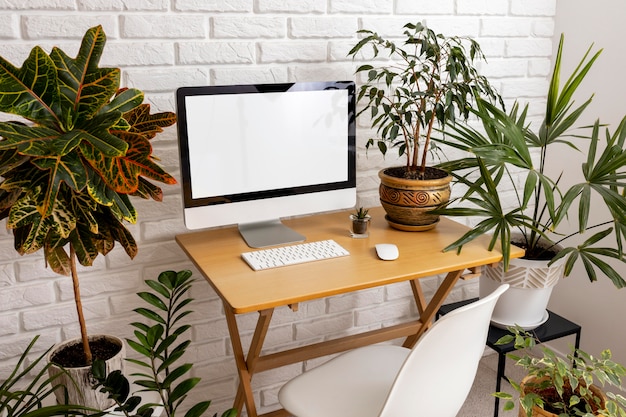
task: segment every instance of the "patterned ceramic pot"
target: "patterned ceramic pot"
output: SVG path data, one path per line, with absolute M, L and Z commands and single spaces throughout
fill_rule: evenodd
M 435 227 L 439 220 L 439 215 L 426 213 L 449 200 L 451 191 L 450 184 L 452 177 L 444 171 L 433 168 L 428 169 L 442 173 L 441 178 L 424 180 L 400 178 L 388 174 L 393 168 L 382 169 L 378 174 L 381 181 L 379 189 L 380 201 L 387 214 L 386 219 L 391 226 L 399 230 L 412 231 L 420 231 L 429 230 Z

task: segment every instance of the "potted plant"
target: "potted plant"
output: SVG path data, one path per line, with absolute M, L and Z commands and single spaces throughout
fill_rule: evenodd
M 349 216 L 352 222 L 352 233 L 355 235 L 362 235 L 367 233 L 368 224 L 372 217 L 368 214 L 369 210 L 362 207 L 359 207 L 354 213 Z
M 118 242 L 131 258 L 137 253 L 137 244 L 123 222 L 135 223 L 137 214 L 128 196 L 138 196 L 161 201 L 162 191 L 151 180 L 174 185 L 175 179 L 156 164 L 150 141 L 165 127 L 175 123 L 175 114 L 170 112 L 150 114 L 149 104 L 143 104 L 143 93 L 136 89 L 119 89 L 120 68 L 100 68 L 98 64 L 106 41 L 106 37 L 101 25 L 87 30 L 76 58 L 71 58 L 55 46 L 49 55 L 40 47 L 34 47 L 20 69 L 0 57 L 0 111 L 18 116 L 17 120 L 0 123 L 0 217 L 13 232 L 15 249 L 22 255 L 42 250 L 46 264 L 56 273 L 71 276 L 81 336 L 76 363 L 62 366 L 76 366 L 82 373 L 88 373 L 93 356 L 110 355 L 103 353 L 91 353 L 95 345 L 88 338 L 82 308 L 76 262 L 89 267 L 99 254 L 106 255 Z M 114 342 L 111 354 L 115 354 L 123 345 L 119 339 Z M 90 379 L 82 374 L 72 376 L 78 382 Z M 80 399 L 70 394 L 70 402 L 78 404 Z M 85 404 L 93 408 L 103 409 L 102 404 Z M 51 356 L 56 363 L 56 350 Z
M 508 114 L 481 99 L 472 111 L 482 123 L 482 129 L 450 124 L 442 137 L 435 140 L 468 152 L 468 157 L 440 164 L 442 168 L 450 170 L 456 181 L 466 186 L 467 191 L 456 200 L 464 204 L 437 209 L 436 213 L 448 216 L 477 217 L 481 219 L 472 230 L 443 250 L 460 250 L 464 244 L 485 233 L 493 233 L 490 248 L 500 243 L 505 260 L 496 268 L 486 268 L 480 282 L 480 294 L 499 281 L 511 283 L 511 288 L 499 301 L 494 312 L 495 322 L 505 326 L 517 324 L 530 328 L 540 325 L 547 316 L 545 308 L 553 287 L 563 275 L 568 276 L 576 263 L 582 263 L 589 279 L 594 282 L 599 274 L 607 276 L 618 289 L 624 287 L 626 283 L 609 261 L 625 261 L 623 243 L 626 230 L 626 117 L 612 134 L 607 127 L 605 135 L 600 133 L 602 126 L 598 120 L 590 129 L 591 133 L 570 131 L 591 101 L 591 97 L 576 107 L 572 97 L 601 51 L 592 54 L 591 46 L 564 85 L 560 87 L 563 40 L 561 35 L 549 88 L 544 118 L 535 131 L 527 120 L 528 105 L 523 108 L 516 102 Z M 549 174 L 549 157 L 567 147 L 583 150 L 587 158 L 581 166 L 569 165 L 572 171 Z M 510 243 L 523 247 L 527 253 L 523 260 L 511 260 L 509 254 Z M 606 217 L 595 223 L 591 222 L 590 213 L 592 205 L 605 207 Z M 582 175 L 583 180 L 564 190 L 561 179 L 576 174 Z M 565 220 L 574 207 L 579 213 L 569 216 L 578 222 L 573 233 Z M 509 208 L 500 197 L 512 191 L 515 197 Z M 511 180 L 512 171 L 516 171 L 516 181 Z M 586 239 L 581 243 L 576 240 L 579 236 Z
M 367 149 L 375 145 L 384 156 L 390 148 L 396 148 L 400 157 L 405 157 L 405 165 L 380 170 L 380 201 L 386 212 L 389 225 L 402 230 L 429 230 L 437 224 L 438 216 L 427 211 L 448 201 L 450 194 L 450 182 L 452 177 L 444 170 L 428 166 L 428 154 L 432 149 L 431 137 L 435 128 L 454 121 L 458 118 L 467 119 L 474 97 L 484 97 L 493 100 L 500 99 L 485 77 L 479 75 L 474 62 L 485 58 L 476 40 L 465 37 L 449 37 L 436 33 L 421 23 L 413 24 L 405 24 L 405 38 L 402 45 L 369 30 L 361 30 L 357 33 L 365 35 L 350 51 L 349 55 L 355 58 L 366 48 L 371 48 L 375 60 L 383 50 L 392 62 L 378 66 L 367 64 L 359 66 L 355 72 L 367 74 L 367 82 L 358 89 L 358 101 L 365 104 L 356 116 L 369 112 L 372 128 L 376 129 L 377 138 L 370 138 L 366 144 Z
M 133 309 L 145 322 L 133 322 L 135 339 L 127 339 L 128 345 L 144 359 L 126 359 L 138 366 L 139 372 L 130 375 L 137 378 L 134 382 L 144 390 L 155 394 L 156 401 L 141 403 L 141 396 L 131 395 L 129 379 L 118 371 L 108 373 L 102 361 L 96 360 L 92 366 L 94 377 L 98 380 L 99 388 L 116 402 L 117 407 L 114 411 L 123 413 L 126 417 L 135 416 L 150 417 L 155 410 L 163 410 L 156 415 L 163 414 L 167 417 L 175 417 L 177 412 L 188 398 L 188 394 L 201 380 L 197 377 L 187 377 L 193 366 L 189 363 L 179 364 L 191 342 L 190 340 L 179 341 L 181 336 L 191 329 L 191 325 L 180 323 L 183 318 L 194 312 L 185 308 L 194 300 L 187 295 L 194 281 L 190 270 L 166 271 L 159 274 L 157 280 L 145 280 L 152 291 L 144 291 L 136 294 L 150 306 Z M 184 417 L 199 417 L 204 414 L 212 402 L 205 399 L 188 408 Z M 238 410 L 229 409 L 220 416 L 224 417 L 235 417 Z
M 542 346 L 542 356 L 536 356 L 530 352 L 537 343 L 532 335 L 518 326 L 510 328 L 511 334 L 502 337 L 497 343 L 504 344 L 515 342 L 516 349 L 526 351 L 523 355 L 516 353 L 507 355 L 516 361 L 516 365 L 521 366 L 528 373 L 519 384 L 510 380 L 511 385 L 520 395 L 519 406 L 519 417 L 533 417 L 542 416 L 547 417 L 592 416 L 619 417 L 626 416 L 626 399 L 622 395 L 609 392 L 603 392 L 601 388 L 607 385 L 616 387 L 622 390 L 621 379 L 626 373 L 626 368 L 612 360 L 611 350 L 604 350 L 599 358 L 595 357 L 580 349 L 572 349 L 565 359 L 559 356 L 549 348 Z M 494 394 L 505 401 L 504 410 L 512 410 L 515 406 L 512 395 L 504 392 L 499 392 Z
M 45 363 L 45 357 L 49 350 L 28 361 L 28 356 L 40 336 L 36 336 L 25 349 L 15 366 L 6 378 L 0 378 L 0 415 L 4 417 L 46 417 L 76 415 L 91 415 L 99 410 L 88 409 L 83 406 L 74 404 L 53 404 L 48 400 L 53 394 L 56 389 L 64 390 L 64 386 L 59 385 L 58 376 L 48 376 L 49 363 Z

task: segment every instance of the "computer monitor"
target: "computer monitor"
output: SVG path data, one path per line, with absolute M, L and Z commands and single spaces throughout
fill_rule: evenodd
M 262 247 L 306 240 L 303 236 L 283 225 L 281 218 L 354 207 L 356 200 L 355 115 L 355 86 L 353 81 L 334 81 L 220 86 L 184 87 L 177 89 L 177 114 L 185 224 L 188 229 L 195 229 L 236 224 L 249 247 Z

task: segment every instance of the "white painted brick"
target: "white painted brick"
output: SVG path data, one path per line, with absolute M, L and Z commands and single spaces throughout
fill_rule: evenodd
M 230 0 L 226 1 L 222 0 L 173 0 L 173 9 L 180 11 L 190 12 L 194 11 L 199 12 L 223 12 L 227 13 L 232 12 L 253 12 L 253 0 Z
M 178 59 L 179 63 L 184 65 L 197 64 L 253 64 L 256 60 L 256 51 L 255 44 L 252 42 L 184 42 L 178 44 Z
M 547 58 L 535 58 L 531 59 L 528 59 L 528 63 L 529 69 L 528 75 L 532 77 L 538 77 L 542 76 L 549 77 L 552 71 L 552 61 Z
M 281 17 L 260 16 L 258 17 L 242 17 L 218 16 L 212 18 L 213 24 L 213 37 L 218 38 L 249 39 L 252 38 L 278 38 L 285 37 L 287 33 L 287 23 L 285 18 Z
M 90 275 L 85 274 L 79 275 L 79 280 L 81 297 L 85 299 L 95 297 L 114 292 L 127 292 L 136 288 L 139 284 L 139 270 L 135 269 L 131 270 L 108 270 L 105 278 L 93 276 L 93 271 Z M 74 300 L 72 281 L 69 277 L 58 282 L 58 287 L 61 300 Z
M 384 288 L 376 288 L 372 290 L 360 291 L 356 293 L 345 294 L 328 299 L 328 313 L 339 313 L 349 311 L 366 306 L 373 306 L 384 302 Z
M 0 39 L 15 39 L 19 37 L 20 28 L 19 25 L 19 20 L 18 16 L 14 14 L 8 15 L 0 15 Z
M 261 13 L 288 13 L 292 14 L 296 13 L 323 13 L 327 10 L 326 1 L 314 0 L 257 0 L 257 10 Z
M 533 22 L 531 19 L 521 18 L 490 18 L 488 19 L 483 19 L 480 34 L 481 36 L 500 37 L 526 37 L 530 35 L 532 30 Z
M 504 77 L 523 77 L 528 74 L 529 60 L 525 59 L 489 59 L 487 63 L 481 65 L 480 73 L 488 78 L 488 79 Z
M 72 38 L 81 39 L 88 29 L 101 24 L 108 38 L 115 38 L 117 35 L 117 20 L 113 16 L 105 15 L 72 15 L 31 15 L 23 17 L 23 26 L 26 39 L 51 38 Z
M 353 17 L 294 17 L 289 20 L 289 32 L 292 37 L 299 38 L 339 38 L 352 37 L 358 29 L 357 19 Z
M 0 314 L 0 336 L 7 336 L 12 334 L 16 334 L 19 330 L 19 319 L 18 314 L 14 313 L 10 313 L 6 314 Z
M 78 6 L 79 10 L 92 11 L 167 11 L 169 6 L 169 0 L 78 0 Z
M 16 275 L 19 282 L 26 282 L 50 278 L 57 279 L 61 277 L 50 269 L 46 267 L 42 254 L 33 254 L 19 260 L 16 264 Z
M 31 0 L 27 1 L 19 0 L 3 0 L 0 4 L 0 10 L 58 10 L 63 10 L 68 11 L 76 9 L 75 0 Z
M 175 65 L 175 49 L 173 43 L 157 42 L 108 42 L 106 46 L 100 62 L 100 66 L 122 67 L 135 66 L 170 65 Z
M 354 13 L 358 15 L 363 14 L 391 14 L 393 11 L 393 0 L 330 0 L 330 13 Z
M 239 84 L 285 82 L 290 81 L 289 73 L 287 68 L 283 66 L 272 66 L 270 67 L 233 68 L 221 68 L 212 70 L 212 76 L 213 84 L 218 85 Z
M 7 337 L 0 339 L 0 360 L 4 360 L 8 358 L 20 356 L 32 340 L 34 336 L 24 335 L 25 336 Z M 31 352 L 41 354 L 49 347 L 57 342 L 51 332 L 47 332 L 41 334 L 38 340 L 34 346 Z
M 513 15 L 536 16 L 554 16 L 556 12 L 556 0 L 511 0 L 511 12 Z
M 397 0 L 395 11 L 398 14 L 413 14 L 419 16 L 423 16 L 433 14 L 440 14 L 453 15 L 455 6 L 454 4 L 454 0 L 440 0 L 436 1 L 422 0 Z
M 172 91 L 181 86 L 207 85 L 209 77 L 207 70 L 203 68 L 188 68 L 179 70 L 154 70 L 132 69 L 126 70 L 123 75 L 125 82 L 124 84 L 129 87 L 138 88 L 145 92 L 164 91 Z
M 314 320 L 298 323 L 296 325 L 296 333 L 295 338 L 300 341 L 315 338 L 323 337 L 335 333 L 347 330 L 354 325 L 352 312 L 340 314 L 328 315 Z
M 153 221 L 143 222 L 141 226 L 141 232 L 142 240 L 146 242 L 151 242 L 172 239 L 178 234 L 184 233 L 189 231 L 185 228 L 184 221 L 182 218 L 175 218 L 173 219 L 166 219 L 158 221 Z
M 304 64 L 298 64 L 292 68 L 292 72 L 294 79 L 304 81 L 316 81 L 320 80 L 324 81 L 329 80 L 353 80 L 353 70 L 351 66 L 340 66 L 332 65 L 316 66 Z
M 360 29 L 364 29 L 373 31 L 384 37 L 394 38 L 403 36 L 404 29 L 404 25 L 408 23 L 416 23 L 425 20 L 421 17 L 417 17 L 409 20 L 406 16 L 375 17 L 371 16 L 361 17 L 361 25 Z M 432 3 L 440 3 L 438 2 L 429 2 Z
M 226 324 L 226 320 L 224 316 L 213 316 L 209 314 L 206 314 L 205 319 L 201 322 L 194 324 L 192 331 L 193 331 L 193 339 L 198 341 L 220 339 L 228 338 L 229 334 L 228 329 Z
M 0 311 L 9 311 L 13 309 L 35 306 L 46 305 L 55 301 L 55 292 L 53 282 L 45 282 L 27 285 L 18 285 L 7 287 L 3 287 L 0 293 Z
M 553 37 L 555 28 L 555 23 L 553 19 L 545 18 L 538 18 L 540 19 L 535 18 L 533 20 L 532 35 L 539 37 Z
M 462 36 L 477 37 L 480 33 L 480 22 L 478 19 L 469 17 L 455 17 L 451 18 L 435 17 L 430 17 L 426 19 L 427 26 L 435 31 L 435 32 L 444 34 L 446 36 Z
M 409 302 L 394 301 L 392 302 L 377 306 L 374 308 L 359 310 L 355 313 L 355 322 L 357 326 L 365 326 L 379 324 L 409 316 L 411 313 L 411 306 Z
M 501 93 L 503 97 L 519 98 L 520 97 L 541 97 L 545 96 L 548 89 L 548 82 L 546 79 L 538 78 L 530 78 L 523 80 L 509 80 L 505 83 L 503 83 L 503 87 Z
M 505 15 L 508 10 L 508 2 L 504 1 L 480 0 L 462 0 L 457 2 L 457 13 L 463 15 Z
M 16 276 L 13 264 L 7 264 L 0 264 L 0 289 L 4 287 L 8 287 L 14 285 L 16 282 Z
M 206 18 L 201 15 L 193 15 L 189 14 L 181 15 L 129 15 L 120 16 L 121 24 L 120 35 L 124 38 L 140 38 L 144 39 L 165 38 L 180 38 L 184 39 L 195 38 L 205 38 L 208 33 L 208 26 Z
M 550 38 L 544 38 L 542 39 L 508 39 L 506 42 L 506 57 L 549 57 L 552 52 L 552 42 Z
M 295 48 L 293 42 L 285 41 L 280 42 L 261 42 L 259 46 L 260 63 L 267 63 L 302 62 L 318 62 L 325 61 L 327 56 L 326 42 L 313 42 L 309 41 L 303 42 L 299 42 Z

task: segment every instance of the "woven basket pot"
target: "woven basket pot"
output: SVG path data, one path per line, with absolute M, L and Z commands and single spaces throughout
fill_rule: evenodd
M 444 171 L 439 170 L 442 174 L 442 178 L 425 180 L 398 178 L 387 174 L 391 168 L 381 170 L 378 174 L 381 181 L 379 188 L 380 201 L 387 214 L 386 219 L 391 227 L 406 231 L 422 231 L 429 230 L 435 227 L 439 220 L 439 215 L 426 213 L 436 208 L 440 205 L 449 201 L 451 191 L 450 184 L 452 177 Z
M 106 410 L 116 404 L 114 401 L 108 398 L 108 394 L 99 392 L 99 389 L 94 389 L 96 382 L 92 375 L 90 366 L 78 367 L 67 367 L 62 369 L 52 362 L 49 371 L 50 378 L 56 376 L 55 385 L 62 384 L 67 388 L 68 404 L 72 404 L 81 405 L 99 410 Z M 123 366 L 124 362 L 125 350 L 124 344 L 122 340 L 114 336 L 108 335 L 92 335 L 87 338 L 91 341 L 103 338 L 120 347 L 120 351 L 113 357 L 105 361 L 106 371 L 107 375 L 115 370 L 124 370 Z M 77 344 L 82 344 L 81 338 L 75 338 L 61 343 L 57 345 L 48 353 L 47 357 L 48 363 L 54 354 L 65 347 Z M 55 392 L 57 403 L 61 404 L 65 403 L 65 393 L 61 386 Z
M 536 406 L 533 406 L 531 417 L 558 417 L 558 414 L 553 413 L 542 409 Z M 590 389 L 595 395 L 601 399 L 600 405 L 602 409 L 605 407 L 606 397 L 599 387 L 591 384 Z M 522 398 L 525 392 L 525 386 L 530 382 L 536 380 L 536 377 L 527 375 L 520 383 L 520 387 L 522 391 Z M 527 417 L 527 413 L 520 404 L 518 413 L 518 417 Z M 597 413 L 593 415 L 601 415 Z

